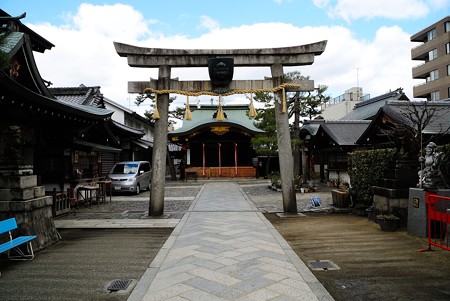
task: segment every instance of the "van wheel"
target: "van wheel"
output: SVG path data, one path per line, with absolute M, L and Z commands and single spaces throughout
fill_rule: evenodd
M 141 185 L 137 184 L 135 193 L 137 194 L 135 195 L 139 195 L 140 191 L 140 186 Z

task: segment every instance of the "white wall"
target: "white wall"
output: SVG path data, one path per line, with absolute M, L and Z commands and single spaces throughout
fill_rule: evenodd
M 105 105 L 106 109 L 113 110 L 114 112 L 112 116 L 112 118 L 113 120 L 122 124 L 125 124 L 125 114 L 123 110 L 118 107 L 106 102 L 105 101 Z

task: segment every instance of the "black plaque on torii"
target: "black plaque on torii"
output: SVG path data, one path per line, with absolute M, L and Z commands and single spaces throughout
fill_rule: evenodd
M 234 58 L 208 58 L 208 69 L 212 87 L 212 91 L 220 94 L 230 91 L 229 86 L 233 78 L 234 66 Z

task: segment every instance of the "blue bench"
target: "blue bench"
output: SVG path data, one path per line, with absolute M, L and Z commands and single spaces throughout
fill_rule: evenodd
M 0 234 L 7 233 L 8 231 L 9 240 L 1 244 L 0 245 L 0 253 L 8 251 L 8 258 L 14 260 L 31 260 L 34 258 L 34 254 L 32 246 L 30 242 L 38 236 L 33 235 L 29 236 L 21 236 L 14 238 L 12 237 L 11 230 L 17 229 L 17 224 L 15 218 L 11 218 L 0 222 Z M 26 253 L 19 247 L 24 244 L 26 244 Z M 14 250 L 18 255 L 11 256 L 11 250 Z

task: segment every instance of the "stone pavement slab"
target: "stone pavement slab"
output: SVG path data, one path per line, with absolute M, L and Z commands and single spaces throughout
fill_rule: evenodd
M 189 209 L 178 224 L 127 300 L 259 300 L 334 300 L 328 293 L 280 235 L 247 197 L 240 187 L 234 182 L 206 183 Z
M 115 229 L 126 228 L 173 228 L 177 225 L 180 220 L 178 219 L 69 219 L 55 219 L 54 221 L 56 229 L 69 229 L 100 228 L 98 229 L 107 228 Z

